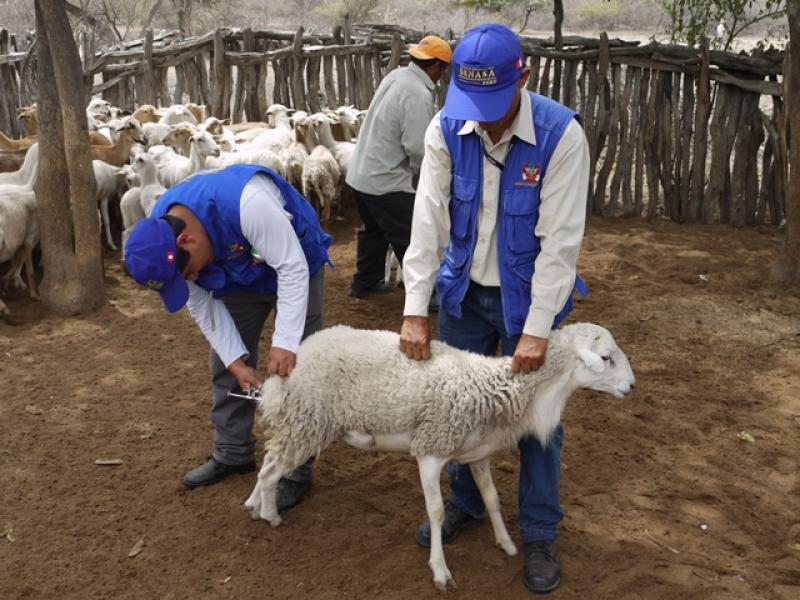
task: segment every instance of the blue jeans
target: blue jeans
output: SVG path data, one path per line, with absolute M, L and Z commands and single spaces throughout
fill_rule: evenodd
M 543 448 L 535 437 L 524 437 L 518 444 L 520 453 L 519 506 L 519 524 L 523 543 L 555 539 L 558 535 L 558 526 L 563 517 L 559 502 L 560 454 L 563 437 L 563 429 L 559 424 L 547 448 Z M 500 291 L 497 287 L 487 287 L 471 282 L 461 306 L 462 316 L 460 320 L 441 309 L 439 316 L 439 339 L 454 347 L 489 356 L 495 356 L 500 343 L 504 357 L 513 355 L 520 335 L 508 336 L 505 330 Z M 468 465 L 451 465 L 449 469 L 451 488 L 450 502 L 462 511 L 476 518 L 482 517 L 485 507 Z

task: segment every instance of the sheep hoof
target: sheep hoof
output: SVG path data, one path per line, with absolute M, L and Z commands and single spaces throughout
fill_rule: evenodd
M 453 578 L 448 573 L 447 577 L 443 581 L 434 579 L 434 584 L 437 589 L 444 592 L 448 591 L 448 586 L 452 587 L 453 589 L 457 589 L 457 585 Z
M 497 544 L 508 556 L 514 556 L 518 554 L 518 551 L 514 543 L 509 540 L 508 542 L 504 542 L 498 541 Z
M 282 522 L 282 521 L 281 517 L 277 516 L 276 517 L 269 519 L 268 520 L 270 524 L 273 528 L 278 527 Z

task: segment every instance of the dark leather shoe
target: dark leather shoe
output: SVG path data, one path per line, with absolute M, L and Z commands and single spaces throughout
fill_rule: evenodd
M 384 294 L 392 292 L 394 288 L 385 284 L 383 281 L 381 281 L 371 286 L 365 286 L 355 283 L 351 283 L 349 292 L 349 296 L 356 298 L 363 299 L 372 294 Z
M 560 585 L 560 572 L 559 551 L 555 540 L 541 541 L 524 544 L 525 562 L 523 572 L 523 581 L 528 590 L 534 593 L 543 594 L 553 591 Z
M 186 473 L 183 480 L 184 485 L 189 488 L 212 485 L 222 480 L 230 475 L 251 472 L 255 470 L 255 461 L 237 465 L 229 465 L 218 462 L 215 458 L 209 457 L 206 463 Z
M 281 512 L 293 507 L 300 503 L 303 499 L 305 494 L 310 488 L 311 484 L 310 480 L 299 482 L 283 478 L 279 480 L 277 490 L 277 510 Z
M 448 544 L 453 543 L 458 536 L 463 532 L 475 528 L 483 522 L 483 518 L 477 519 L 463 512 L 448 501 L 445 504 L 445 512 L 442 527 L 442 544 Z M 429 520 L 426 520 L 416 528 L 414 537 L 417 544 L 422 547 L 427 548 L 431 548 L 431 528 Z

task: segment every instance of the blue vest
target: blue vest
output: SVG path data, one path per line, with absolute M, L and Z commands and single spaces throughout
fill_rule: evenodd
M 214 260 L 199 273 L 196 283 L 205 289 L 212 290 L 215 297 L 219 298 L 238 290 L 256 293 L 275 293 L 277 289 L 277 272 L 262 261 L 254 259 L 252 246 L 245 238 L 241 228 L 240 211 L 240 197 L 245 186 L 255 174 L 264 174 L 271 178 L 282 194 L 285 211 L 292 215 L 291 224 L 299 240 L 312 277 L 329 259 L 327 251 L 332 241 L 331 236 L 324 232 L 317 219 L 313 207 L 284 179 L 269 169 L 256 165 L 237 164 L 216 172 L 195 175 L 173 187 L 163 194 L 154 207 L 151 217 L 157 218 L 167 213 L 173 205 L 180 204 L 190 209 L 203 225 L 213 248 Z
M 514 137 L 501 174 L 497 221 L 497 238 L 500 284 L 506 333 L 511 336 L 521 334 L 531 305 L 531 285 L 536 259 L 540 251 L 540 242 L 534 233 L 539 217 L 541 183 L 545 176 L 549 162 L 566 128 L 578 115 L 570 109 L 538 94 L 530 93 L 536 146 Z M 458 135 L 466 121 L 447 118 L 446 109 L 440 115 L 441 129 L 452 160 L 452 177 L 449 210 L 451 223 L 449 244 L 445 251 L 436 283 L 440 306 L 454 317 L 461 318 L 461 306 L 470 282 L 470 271 L 477 239 L 478 214 L 482 203 L 483 175 L 483 144 L 477 133 Z M 554 328 L 568 315 L 572 308 L 572 296 L 555 318 Z M 585 297 L 586 287 L 577 276 L 574 287 Z

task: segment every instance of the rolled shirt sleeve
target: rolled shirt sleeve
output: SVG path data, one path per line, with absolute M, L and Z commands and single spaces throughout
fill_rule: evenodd
M 404 312 L 404 316 L 427 316 L 429 302 L 432 295 L 442 256 L 449 240 L 450 220 L 449 210 L 451 175 L 451 159 L 441 131 L 440 119 L 438 113 L 428 125 L 424 138 L 425 142 L 425 154 L 421 165 L 420 178 L 416 194 L 412 223 L 410 244 L 405 254 L 403 266 L 404 283 L 406 292 Z
M 524 334 L 547 338 L 556 315 L 560 312 L 573 290 L 576 273 L 576 264 L 584 233 L 590 159 L 588 145 L 583 128 L 574 120 L 566 129 L 554 152 L 542 183 L 539 219 L 535 232 L 541 244 L 541 250 L 536 259 L 531 289 L 531 306 L 523 330 Z

